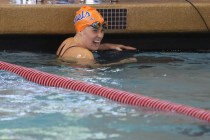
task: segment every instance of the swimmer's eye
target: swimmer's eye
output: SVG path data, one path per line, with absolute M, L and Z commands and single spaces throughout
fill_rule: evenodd
M 99 29 L 93 28 L 91 29 L 95 32 L 98 32 Z
M 101 30 L 99 29 L 93 28 L 92 26 L 92 31 L 95 32 L 99 32 L 99 31 L 103 33 L 105 32 L 105 29 L 102 28 Z
M 94 27 L 92 28 L 99 30 L 97 29 L 102 28 L 103 30 L 107 28 L 107 24 L 105 22 L 101 24 L 100 22 L 95 22 L 90 26 L 92 27 Z

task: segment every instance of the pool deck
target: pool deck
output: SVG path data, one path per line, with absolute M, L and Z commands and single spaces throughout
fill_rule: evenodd
M 118 0 L 120 2 L 112 3 L 108 0 L 102 0 L 104 1 L 98 4 L 89 4 L 98 9 L 127 9 L 126 28 L 120 29 L 111 29 L 106 31 L 109 33 L 177 33 L 186 33 L 197 32 L 202 33 L 209 32 L 208 28 L 210 28 L 210 0 L 188 0 L 194 4 L 201 14 L 205 21 L 205 23 L 199 14 L 196 10 L 191 4 L 184 0 Z M 44 0 L 44 2 L 24 4 L 24 0 L 22 2 L 17 4 L 9 2 L 9 0 L 0 0 L 0 35 L 11 34 L 71 34 L 75 33 L 73 22 L 74 16 L 76 11 L 83 5 L 88 3 L 82 3 L 78 0 L 68 4 L 56 4 L 55 2 Z

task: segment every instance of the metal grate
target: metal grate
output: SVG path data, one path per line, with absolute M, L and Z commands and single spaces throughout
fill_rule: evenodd
M 97 9 L 101 14 L 106 22 L 108 24 L 107 29 L 111 30 L 114 29 L 126 29 L 127 27 L 127 9 Z

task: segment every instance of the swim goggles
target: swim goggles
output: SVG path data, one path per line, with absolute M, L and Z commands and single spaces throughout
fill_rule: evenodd
M 100 29 L 98 28 L 106 29 L 107 27 L 107 26 L 106 22 L 105 22 L 101 24 L 101 23 L 97 21 L 98 22 L 94 22 L 91 26 L 92 27 L 95 29 Z

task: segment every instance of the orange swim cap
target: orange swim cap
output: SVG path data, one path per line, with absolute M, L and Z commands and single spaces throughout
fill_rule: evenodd
M 104 21 L 103 17 L 101 15 L 95 8 L 88 6 L 82 6 L 76 13 L 76 15 L 74 19 L 74 24 L 76 31 L 76 32 L 80 32 L 81 31 L 86 27 L 91 25 L 95 22 L 100 22 L 102 24 Z

